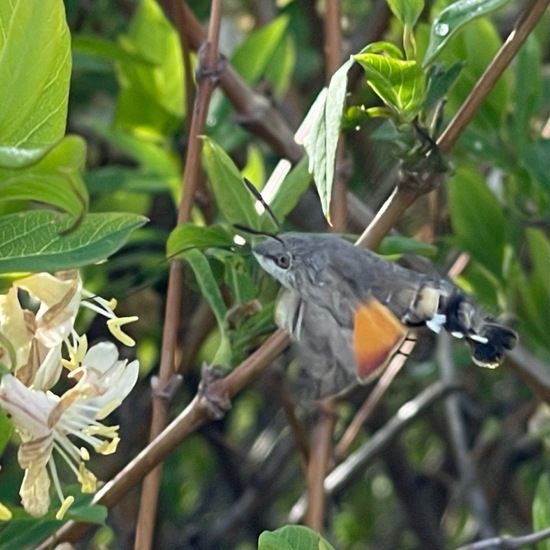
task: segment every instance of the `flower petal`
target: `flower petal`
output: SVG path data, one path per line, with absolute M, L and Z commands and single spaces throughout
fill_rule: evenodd
M 26 470 L 20 491 L 23 506 L 28 513 L 35 517 L 40 517 L 47 513 L 50 505 L 50 497 L 49 495 L 50 481 L 45 465 L 45 463 L 36 461 L 31 463 Z
M 48 435 L 50 431 L 47 424 L 48 417 L 51 411 L 55 406 L 58 398 L 50 394 L 48 395 L 43 392 L 33 390 L 28 388 L 14 376 L 10 374 L 5 374 L 0 381 L 0 404 L 6 413 L 10 415 L 15 428 L 21 432 L 23 438 L 36 437 L 42 437 Z
M 24 311 L 19 302 L 16 288 L 13 287 L 5 294 L 0 295 L 0 330 L 4 338 L 10 345 L 16 360 L 16 364 L 11 364 L 10 354 L 0 343 L 0 361 L 6 365 L 10 370 L 14 371 L 17 367 L 26 363 L 29 353 L 31 345 L 32 334 L 28 329 Z

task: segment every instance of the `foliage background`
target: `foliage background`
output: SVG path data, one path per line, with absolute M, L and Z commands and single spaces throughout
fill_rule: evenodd
M 323 534 L 338 548 L 449 548 L 489 534 L 521 534 L 549 526 L 546 492 L 550 345 L 548 167 L 548 11 L 448 156 L 453 167 L 438 190 L 416 201 L 399 222 L 398 231 L 417 240 L 386 240 L 380 250 L 402 253 L 412 249 L 425 253 L 442 273 L 464 252 L 470 259 L 456 281 L 490 310 L 508 312 L 520 335 L 521 350 L 494 372 L 473 367 L 463 346 L 452 346 L 452 382 L 462 385 L 453 410 L 439 399 L 399 433 L 386 438 L 384 448 L 327 499 Z M 195 48 L 182 49 L 174 24 L 174 2 L 163 3 L 167 16 L 155 1 L 64 1 L 72 39 L 72 66 L 67 131 L 86 140 L 86 164 L 83 174 L 91 212 L 124 212 L 148 216 L 150 223 L 133 234 L 128 245 L 104 264 L 85 267 L 84 279 L 89 290 L 119 298 L 121 311 L 141 317 L 134 331 L 143 380 L 118 414 L 123 439 L 119 453 L 94 465 L 100 479 L 109 480 L 148 443 L 152 381 L 159 365 L 169 265 L 165 258 L 166 241 L 177 220 L 194 88 L 186 75 L 198 66 Z M 247 119 L 218 88 L 213 95 L 206 124 L 202 160 L 206 175 L 199 178 L 195 203 L 182 235 L 170 237 L 169 251 L 199 245 L 185 255 L 181 323 L 178 329 L 177 362 L 184 381 L 173 393 L 169 412 L 174 417 L 196 395 L 202 362 L 234 369 L 273 331 L 272 306 L 277 288 L 262 275 L 245 249 L 231 248 L 231 222 L 272 230 L 269 221 L 255 216 L 252 198 L 236 185 L 242 174 L 261 187 L 284 154 L 297 163 L 295 144 L 265 138 L 258 121 Z M 287 352 L 233 400 L 231 411 L 220 420 L 209 422 L 175 449 L 165 461 L 155 529 L 155 545 L 166 548 L 254 548 L 260 532 L 283 525 L 306 486 L 303 463 L 283 411 L 280 370 L 289 359 Z M 220 50 L 254 94 L 283 116 L 290 130 L 295 131 L 326 81 L 322 5 L 308 0 L 224 2 Z M 411 147 L 411 136 L 376 118 L 365 118 L 356 106 L 381 106 L 357 64 L 350 72 L 345 122 L 345 152 L 338 157 L 337 176 L 344 173 L 350 193 L 345 231 L 360 234 L 395 186 L 398 161 Z M 457 60 L 465 64 L 447 96 L 442 127 L 456 112 L 508 34 L 524 3 L 510 2 L 503 9 L 469 23 L 446 46 L 438 59 L 450 67 Z M 445 376 L 434 350 L 437 344 L 426 336 L 362 429 L 351 450 L 360 449 L 384 429 L 400 407 Z M 343 59 L 382 38 L 401 46 L 403 26 L 382 1 L 342 2 Z M 301 162 L 275 209 L 282 219 L 296 203 L 283 228 L 304 231 L 327 230 L 319 202 Z M 109 512 L 108 523 L 92 533 L 80 546 L 128 548 L 134 539 L 140 488 L 136 487 Z M 9 446 L 3 458 L 1 501 L 15 500 L 21 477 Z M 337 407 L 336 439 L 341 435 L 372 388 L 368 386 Z M 418 52 L 426 51 L 431 23 L 446 2 L 427 4 L 414 30 Z M 464 470 L 448 420 L 458 414 L 472 471 Z M 187 2 L 198 20 L 207 21 L 209 2 Z M 488 514 L 482 518 L 471 497 L 479 488 Z M 106 337 L 88 319 L 90 341 Z M 258 297 L 263 311 L 246 308 Z M 2 213 L 13 211 L 19 203 L 9 202 Z

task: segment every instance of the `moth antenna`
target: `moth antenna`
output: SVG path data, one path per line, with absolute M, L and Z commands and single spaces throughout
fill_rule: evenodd
M 241 224 L 233 224 L 233 227 L 237 230 L 242 231 L 249 234 L 267 237 L 271 238 L 283 244 L 283 242 L 277 235 L 270 233 L 266 231 L 256 230 Z
M 261 194 L 258 190 L 247 178 L 243 178 L 245 184 L 247 188 L 251 193 L 262 205 L 268 213 L 274 223 L 279 230 L 282 228 L 274 213 L 270 206 L 267 203 Z

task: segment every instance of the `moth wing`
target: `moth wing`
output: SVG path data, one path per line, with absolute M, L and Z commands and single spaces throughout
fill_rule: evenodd
M 374 375 L 379 369 L 383 367 L 399 348 L 405 339 L 407 332 L 406 328 L 390 310 L 375 299 L 371 299 L 359 305 L 354 314 L 353 341 L 353 346 L 357 367 L 357 376 L 361 381 L 365 381 Z
M 291 381 L 291 391 L 299 401 L 310 401 L 329 395 L 336 395 L 357 383 L 357 378 L 352 346 L 351 310 L 349 321 L 343 324 L 331 315 L 327 315 L 327 309 L 314 302 L 306 302 L 296 293 L 285 290 L 280 294 L 275 317 L 278 326 L 289 331 L 294 342 L 292 347 L 297 353 L 299 360 L 297 365 L 293 362 L 288 374 Z

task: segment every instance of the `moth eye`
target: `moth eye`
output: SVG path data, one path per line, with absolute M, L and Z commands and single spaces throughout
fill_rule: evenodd
M 286 254 L 281 254 L 275 257 L 275 262 L 278 267 L 284 269 L 288 269 L 290 265 L 290 257 Z

